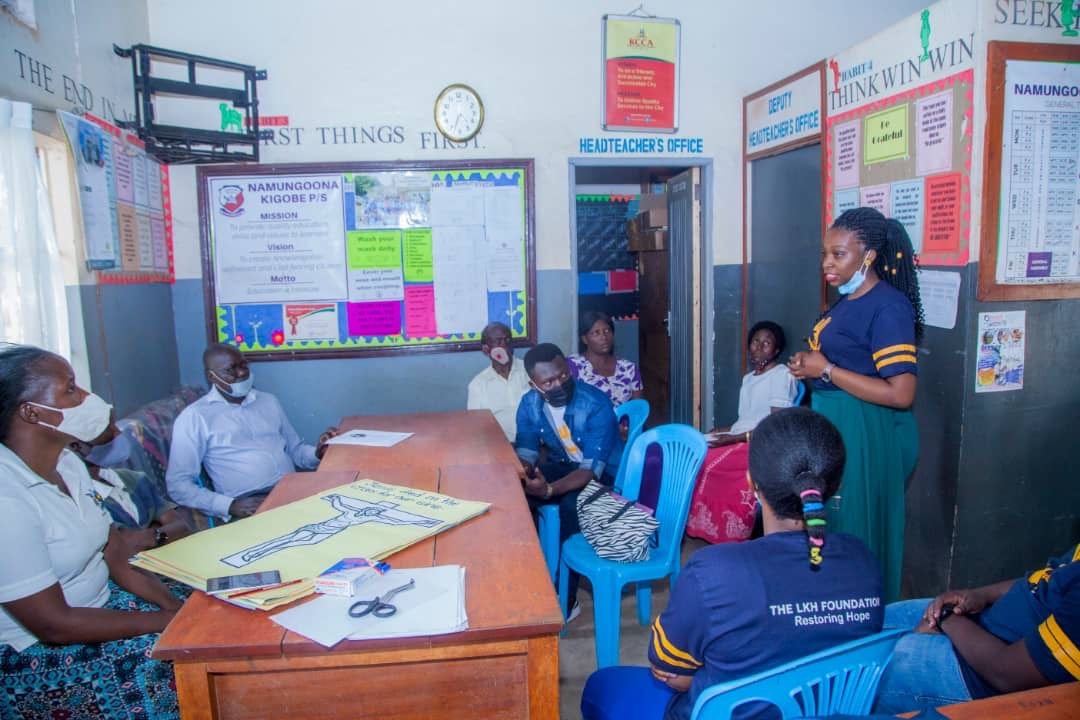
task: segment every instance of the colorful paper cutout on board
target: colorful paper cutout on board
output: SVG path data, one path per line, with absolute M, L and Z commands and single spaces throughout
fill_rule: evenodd
M 408 282 L 433 282 L 432 230 L 427 228 L 405 230 L 403 236 L 404 280 Z
M 376 336 L 399 335 L 401 331 L 401 308 L 402 304 L 399 300 L 378 302 L 348 303 L 346 309 L 348 332 L 350 336 Z
M 953 144 L 953 91 L 950 89 L 921 99 L 916 104 L 916 115 L 915 122 L 917 131 L 916 148 L 916 175 L 923 176 L 948 170 L 952 167 Z
M 852 188 L 858 186 L 861 163 L 861 124 L 857 119 L 853 121 L 836 125 L 833 132 L 835 139 L 833 150 L 834 165 L 833 174 L 835 188 L 840 189 Z
M 958 250 L 960 241 L 961 177 L 959 173 L 950 173 L 926 178 L 925 203 L 926 208 L 925 233 L 923 248 L 925 252 L 936 251 L 948 252 Z
M 891 202 L 892 216 L 903 224 L 909 235 L 916 253 L 920 253 L 922 249 L 923 221 L 924 214 L 923 191 L 923 179 L 913 180 L 893 183 L 891 187 Z
M 863 163 L 869 165 L 907 156 L 909 139 L 908 122 L 908 104 L 904 103 L 870 115 L 863 120 Z
M 410 337 L 430 337 L 437 334 L 436 323 L 434 289 L 432 285 L 407 285 L 405 289 L 404 307 L 405 311 L 405 334 Z
M 890 189 L 888 184 L 863 187 L 860 190 L 860 205 L 866 207 L 871 207 L 876 209 L 886 216 L 890 216 Z

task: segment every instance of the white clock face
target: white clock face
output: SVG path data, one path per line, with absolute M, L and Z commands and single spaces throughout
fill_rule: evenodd
M 469 140 L 479 132 L 484 119 L 484 109 L 478 94 L 468 86 L 457 84 L 449 86 L 440 93 L 435 103 L 435 121 L 438 129 L 450 140 L 459 141 Z

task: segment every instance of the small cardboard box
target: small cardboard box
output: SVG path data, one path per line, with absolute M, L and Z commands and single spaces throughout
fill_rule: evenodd
M 315 580 L 315 592 L 324 594 L 350 597 L 355 595 L 362 584 L 369 579 L 385 572 L 390 566 L 383 562 L 374 563 L 364 558 L 345 558 L 332 566 L 318 576 Z
M 667 229 L 655 229 L 644 227 L 640 221 L 641 215 L 627 222 L 628 248 L 630 252 L 655 251 L 661 251 L 665 249 L 667 244 Z
M 667 207 L 662 208 L 656 208 L 643 211 L 637 217 L 644 228 L 663 229 L 667 227 L 668 223 L 668 216 Z
M 666 214 L 667 206 L 667 193 L 653 193 L 651 194 L 642 194 L 639 198 L 639 212 L 645 212 L 651 210 L 663 210 Z

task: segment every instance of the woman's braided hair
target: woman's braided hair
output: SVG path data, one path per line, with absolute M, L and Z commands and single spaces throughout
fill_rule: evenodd
M 831 228 L 853 232 L 867 250 L 876 250 L 876 257 L 873 267 L 880 278 L 887 281 L 907 297 L 914 310 L 916 340 L 921 341 L 924 329 L 924 316 L 917 273 L 918 263 L 910 238 L 902 223 L 895 219 L 887 218 L 877 210 L 868 206 L 846 210 L 834 222 Z
M 839 431 L 827 418 L 807 408 L 795 407 L 775 412 L 765 417 L 754 430 L 749 444 L 749 470 L 752 481 L 767 503 L 780 518 L 803 520 L 807 535 L 809 562 L 812 569 L 818 569 L 823 562 L 827 522 L 825 503 L 839 488 L 845 460 L 845 450 Z

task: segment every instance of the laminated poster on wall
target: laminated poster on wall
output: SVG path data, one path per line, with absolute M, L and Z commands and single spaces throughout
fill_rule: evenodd
M 168 169 L 146 154 L 143 142 L 112 124 L 88 114 L 81 116 L 59 111 L 58 116 L 74 156 L 87 265 L 88 269 L 99 272 L 98 281 L 105 283 L 171 282 L 173 278 L 171 243 L 171 220 L 168 199 Z
M 1026 338 L 1025 311 L 1009 311 L 1005 312 L 979 312 L 977 365 L 975 380 L 975 392 L 980 393 L 1018 390 L 1023 389 Z
M 996 275 L 999 283 L 1022 285 L 1080 282 L 1080 97 L 1076 94 L 1080 83 L 1080 64 L 1008 60 L 1005 68 L 1004 109 L 1001 156 L 1000 213 Z

